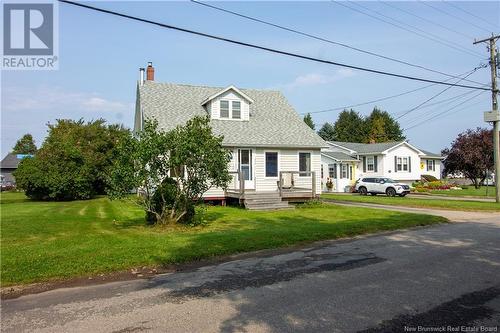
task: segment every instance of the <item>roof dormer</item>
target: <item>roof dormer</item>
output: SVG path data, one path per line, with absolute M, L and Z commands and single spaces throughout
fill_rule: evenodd
M 205 106 L 211 116 L 211 119 L 243 121 L 249 121 L 249 106 L 254 101 L 240 90 L 233 86 L 230 86 L 209 97 L 202 102 L 202 106 Z

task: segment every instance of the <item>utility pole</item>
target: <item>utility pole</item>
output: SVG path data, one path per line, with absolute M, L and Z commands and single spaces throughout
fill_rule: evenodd
M 498 92 L 496 79 L 497 75 L 497 57 L 496 40 L 500 38 L 500 35 L 495 35 L 493 33 L 491 37 L 480 40 L 475 40 L 473 44 L 476 44 L 485 42 L 489 43 L 490 59 L 491 75 L 492 107 L 492 111 L 484 112 L 484 120 L 487 122 L 493 122 L 493 141 L 494 163 L 496 198 L 496 202 L 500 204 L 500 188 L 499 184 L 500 178 L 500 142 L 499 138 L 500 126 L 500 113 L 498 110 L 497 94 Z

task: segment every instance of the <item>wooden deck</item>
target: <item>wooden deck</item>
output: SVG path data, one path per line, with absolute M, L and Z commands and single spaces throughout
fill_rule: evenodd
M 253 189 L 249 189 L 245 188 L 245 184 L 242 172 L 235 172 L 238 176 L 237 188 L 231 188 L 226 190 L 224 196 L 229 199 L 237 199 L 239 203 L 244 205 L 247 209 L 277 209 L 292 208 L 287 204 L 290 202 L 302 202 L 316 198 L 318 195 L 316 191 L 315 176 L 315 172 L 311 172 L 311 188 L 294 186 L 293 179 L 293 175 L 299 173 L 295 171 L 280 171 L 279 175 L 278 188 L 274 191 L 257 191 Z M 291 186 L 284 186 L 283 176 L 289 173 L 292 177 Z

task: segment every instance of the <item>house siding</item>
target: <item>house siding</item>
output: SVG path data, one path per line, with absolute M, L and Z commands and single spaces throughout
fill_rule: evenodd
M 315 171 L 316 190 L 318 195 L 321 190 L 321 160 L 320 149 L 305 150 L 301 149 L 287 149 L 265 148 L 257 148 L 253 150 L 254 162 L 254 170 L 255 191 L 263 192 L 268 191 L 277 191 L 279 177 L 265 177 L 265 152 L 278 152 L 278 171 L 299 171 L 299 152 L 311 152 L 311 171 Z M 295 174 L 295 187 L 311 188 L 311 176 L 301 177 Z M 212 188 L 203 195 L 204 198 L 220 198 L 224 196 L 224 190 L 220 188 Z M 233 157 L 229 164 L 229 171 L 237 171 L 237 153 L 239 148 L 230 148 L 233 154 Z M 233 183 L 230 184 L 230 188 L 237 188 L 238 184 L 234 177 Z
M 207 103 L 209 105 L 208 107 L 211 114 L 212 119 L 225 119 L 235 121 L 249 121 L 249 112 L 250 106 L 247 100 L 238 94 L 232 91 L 227 91 L 227 92 L 215 98 Z M 239 101 L 241 102 L 241 119 L 224 118 L 220 118 L 220 100 Z M 231 118 L 231 113 L 230 116 Z

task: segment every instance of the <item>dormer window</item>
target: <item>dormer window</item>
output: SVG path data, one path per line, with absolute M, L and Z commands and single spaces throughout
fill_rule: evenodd
M 243 92 L 233 86 L 230 86 L 206 98 L 201 104 L 210 115 L 212 119 L 243 121 L 250 121 L 250 106 L 253 102 L 253 100 Z
M 223 118 L 229 118 L 229 112 L 230 114 L 229 107 L 229 101 L 225 100 L 221 100 L 220 103 L 220 117 Z
M 230 118 L 235 119 L 241 119 L 241 103 L 240 101 L 236 101 L 220 100 L 220 118 L 224 118 L 226 119 Z
M 239 101 L 232 101 L 232 118 L 235 119 L 240 119 L 241 117 L 241 102 Z

